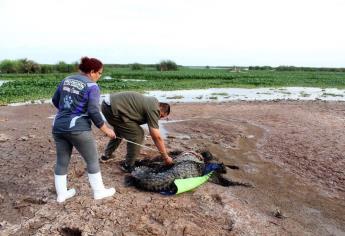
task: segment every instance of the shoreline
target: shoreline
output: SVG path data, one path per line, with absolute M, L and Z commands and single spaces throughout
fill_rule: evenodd
M 160 102 L 177 103 L 205 103 L 212 102 L 217 103 L 221 102 L 238 101 L 313 101 L 319 100 L 324 101 L 334 101 L 341 102 L 345 101 L 345 89 L 305 87 L 284 87 L 280 88 L 259 88 L 255 89 L 233 88 L 219 88 L 201 89 L 185 90 L 163 91 L 160 90 L 144 91 L 144 94 L 148 96 L 155 96 Z M 10 103 L 6 106 L 18 106 L 30 104 L 42 104 L 51 103 L 51 99 L 40 99 L 36 100 L 32 100 L 23 102 Z M 109 93 L 105 93 L 101 94 L 100 103 L 104 100 L 109 100 Z

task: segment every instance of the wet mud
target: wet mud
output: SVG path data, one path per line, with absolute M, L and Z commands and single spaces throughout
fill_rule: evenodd
M 56 203 L 53 182 L 53 169 L 55 161 L 55 147 L 50 133 L 51 117 L 56 112 L 50 104 L 10 107 L 0 107 L 0 146 L 1 150 L 0 175 L 0 235 L 204 235 L 345 235 L 345 229 L 345 152 L 343 128 L 345 119 L 344 102 L 281 102 L 235 102 L 212 104 L 173 104 L 171 119 L 178 122 L 167 122 L 163 124 L 168 150 L 195 151 L 208 150 L 221 162 L 228 166 L 226 178 L 239 182 L 252 184 L 250 188 L 239 186 L 224 187 L 211 183 L 207 183 L 191 192 L 173 196 L 164 196 L 157 193 L 144 192 L 131 187 L 126 187 L 124 181 L 125 174 L 118 167 L 125 154 L 125 143 L 121 144 L 114 161 L 101 165 L 104 181 L 107 186 L 115 186 L 117 192 L 113 198 L 97 201 L 93 200 L 86 176 L 85 165 L 75 150 L 69 168 L 69 186 L 77 189 L 77 196 L 60 205 Z M 108 139 L 97 130 L 93 130 L 101 154 Z M 156 157 L 158 152 L 142 149 L 141 157 Z M 155 147 L 148 135 L 144 144 L 149 147 Z

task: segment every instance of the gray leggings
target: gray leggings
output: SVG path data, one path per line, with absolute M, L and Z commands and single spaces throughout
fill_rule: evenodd
M 91 132 L 92 131 L 82 131 L 84 132 L 72 133 L 54 133 L 53 136 L 56 144 L 57 160 L 56 158 L 55 175 L 66 175 L 67 173 L 73 147 L 76 148 L 83 158 L 87 165 L 87 169 L 88 173 L 92 174 L 100 172 L 100 169 L 96 144 Z

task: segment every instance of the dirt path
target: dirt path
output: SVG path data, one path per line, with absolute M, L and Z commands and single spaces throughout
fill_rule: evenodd
M 165 196 L 154 193 L 143 192 L 133 188 L 124 186 L 124 175 L 119 168 L 119 162 L 125 154 L 125 144 L 121 145 L 115 161 L 101 165 L 104 181 L 107 186 L 115 186 L 118 192 L 113 198 L 97 201 L 92 200 L 84 165 L 78 153 L 74 152 L 69 171 L 69 185 L 77 189 L 77 196 L 63 204 L 56 204 L 53 182 L 53 169 L 55 161 L 55 146 L 50 134 L 52 118 L 56 110 L 50 105 L 30 105 L 15 107 L 0 107 L 0 235 L 79 235 L 164 235 L 345 235 L 345 135 L 344 131 L 345 115 L 344 102 L 315 102 L 244 102 L 193 104 L 174 104 L 171 118 L 181 122 L 169 122 L 163 126 L 168 132 L 167 144 L 170 150 L 195 150 L 208 149 L 220 160 L 226 164 L 239 166 L 239 170 L 228 169 L 227 177 L 238 181 L 251 183 L 254 188 L 236 187 L 224 187 L 210 183 L 205 184 L 192 192 L 176 196 Z M 100 154 L 108 140 L 98 130 L 94 130 Z M 143 151 L 141 156 L 156 156 L 154 152 Z M 145 142 L 149 146 L 153 146 L 149 137 Z

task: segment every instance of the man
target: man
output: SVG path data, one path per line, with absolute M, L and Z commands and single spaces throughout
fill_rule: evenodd
M 143 124 L 148 124 L 149 132 L 158 150 L 161 154 L 165 164 L 169 165 L 173 163 L 172 159 L 168 154 L 162 137 L 159 130 L 158 120 L 168 116 L 170 112 L 170 105 L 166 103 L 160 103 L 156 98 L 142 95 L 142 94 L 135 92 L 123 92 L 111 94 L 110 97 L 109 102 L 103 102 L 101 108 L 104 115 L 108 123 L 113 126 L 117 137 L 116 139 L 111 139 L 108 143 L 104 153 L 101 157 L 101 162 L 106 162 L 113 158 L 112 153 L 117 149 L 123 138 L 131 142 L 127 142 L 127 154 L 124 162 L 120 168 L 126 172 L 131 172 L 133 169 L 135 160 L 139 154 L 140 146 L 132 143 L 133 142 L 140 144 L 142 144 L 144 139 L 144 130 L 139 126 Z

